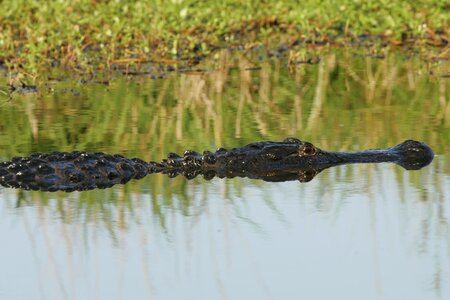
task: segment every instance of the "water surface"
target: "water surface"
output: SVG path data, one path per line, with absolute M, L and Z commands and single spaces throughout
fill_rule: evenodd
M 170 72 L 158 80 L 145 76 L 124 76 L 113 73 L 108 86 L 97 82 L 81 83 L 72 78 L 61 81 L 50 80 L 41 93 L 0 98 L 0 159 L 4 160 L 38 151 L 68 151 L 75 150 L 102 151 L 156 161 L 173 152 L 213 150 L 221 146 L 229 148 L 260 140 L 281 140 L 290 135 L 310 141 L 322 149 L 342 151 L 389 147 L 409 138 L 424 141 L 430 145 L 437 155 L 431 165 L 418 171 L 407 171 L 393 164 L 349 165 L 325 170 L 309 183 L 291 182 L 273 183 L 240 178 L 204 180 L 200 177 L 190 181 L 157 174 L 109 189 L 69 193 L 44 193 L 0 188 L 0 235 L 3 245 L 0 249 L 0 299 L 9 299 L 398 299 L 447 299 L 450 294 L 450 180 L 449 131 L 450 105 L 448 79 L 429 75 L 423 61 L 394 52 L 380 60 L 352 52 L 320 54 L 320 64 L 288 64 L 286 59 L 262 59 L 257 55 L 236 55 L 224 50 L 212 60 L 203 62 L 191 72 Z

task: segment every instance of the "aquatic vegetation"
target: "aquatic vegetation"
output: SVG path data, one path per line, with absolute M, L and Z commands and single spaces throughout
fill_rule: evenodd
M 212 1 L 200 2 L 191 0 L 165 1 L 160 0 L 144 1 L 40 1 L 10 0 L 3 1 L 0 13 L 0 64 L 21 78 L 35 82 L 41 70 L 53 66 L 64 66 L 76 71 L 90 72 L 103 68 L 110 68 L 114 63 L 125 64 L 151 60 L 170 59 L 199 59 L 221 47 L 237 47 L 245 49 L 261 43 L 270 44 L 285 43 L 289 45 L 300 44 L 363 44 L 368 45 L 389 43 L 394 45 L 421 46 L 428 44 L 439 46 L 448 45 L 450 11 L 445 1 L 436 0 L 416 1 L 412 2 L 378 1 L 373 2 L 344 0 L 338 1 L 296 1 L 292 0 L 276 1 Z

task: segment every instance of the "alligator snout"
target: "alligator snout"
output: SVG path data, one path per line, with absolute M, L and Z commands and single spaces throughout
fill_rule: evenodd
M 431 148 L 425 143 L 413 140 L 405 140 L 405 141 L 389 149 L 399 156 L 396 163 L 409 170 L 415 170 L 420 169 L 426 166 L 431 163 L 434 157 L 434 154 Z

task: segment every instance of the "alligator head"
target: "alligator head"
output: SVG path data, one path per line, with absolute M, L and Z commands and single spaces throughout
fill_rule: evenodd
M 421 142 L 408 140 L 394 147 L 386 149 L 376 149 L 357 152 L 330 152 L 322 150 L 311 143 L 294 138 L 288 138 L 280 142 L 274 142 L 268 141 L 252 143 L 242 147 L 230 149 L 219 148 L 216 152 L 205 151 L 202 155 L 193 151 L 187 151 L 182 157 L 172 153 L 168 159 L 162 161 L 159 170 L 172 176 L 182 175 L 191 180 L 201 173 L 207 180 L 216 177 L 246 177 L 271 181 L 277 181 L 298 180 L 302 182 L 310 181 L 323 170 L 338 165 L 354 163 L 369 163 L 394 162 L 408 170 L 421 168 L 429 164 L 433 158 L 433 153 L 430 147 Z

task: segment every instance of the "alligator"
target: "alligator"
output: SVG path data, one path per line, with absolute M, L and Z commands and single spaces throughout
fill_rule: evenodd
M 422 142 L 407 140 L 393 147 L 386 149 L 374 149 L 356 152 L 330 152 L 322 150 L 310 143 L 294 138 L 288 138 L 280 142 L 267 141 L 252 143 L 242 147 L 230 149 L 219 148 L 215 152 L 205 151 L 201 154 L 195 151 L 187 150 L 182 156 L 171 152 L 167 158 L 159 162 L 152 161 L 147 162 L 137 158 L 127 158 L 120 155 L 113 155 L 102 153 L 89 153 L 80 151 L 68 152 L 56 152 L 44 154 L 36 153 L 28 157 L 15 157 L 9 161 L 0 163 L 0 184 L 7 187 L 46 191 L 79 191 L 100 188 L 107 188 L 119 183 L 123 184 L 133 179 L 139 179 L 153 173 L 164 173 L 170 177 L 183 176 L 188 179 L 192 179 L 200 175 L 209 180 L 215 177 L 224 178 L 245 177 L 267 181 L 279 181 L 298 180 L 302 182 L 308 182 L 324 169 L 344 164 L 393 162 L 408 170 L 415 170 L 420 169 L 430 164 L 434 156 L 433 152 L 429 146 Z
M 27 190 L 56 191 L 60 190 L 68 192 L 88 190 L 98 188 L 108 188 L 119 183 L 124 184 L 132 179 L 140 179 L 149 174 L 149 164 L 141 159 L 135 158 L 130 159 L 119 155 L 111 155 L 99 152 L 95 153 L 90 153 L 79 151 L 71 152 L 55 152 L 43 154 L 39 153 L 35 153 L 28 157 L 14 157 L 9 161 L 0 163 L 0 184 L 6 187 L 19 188 Z

